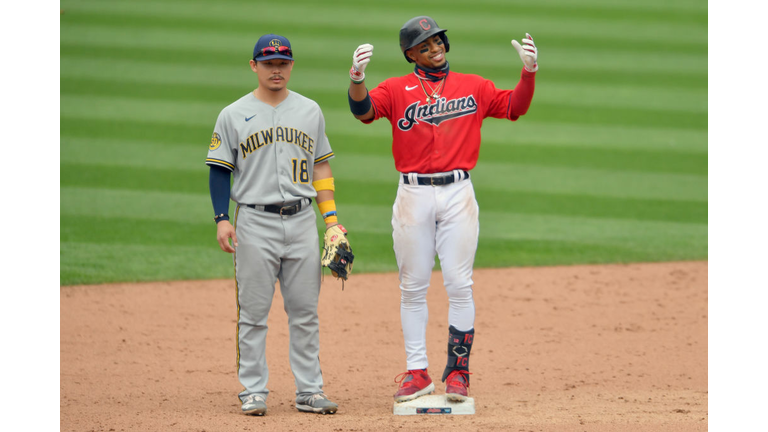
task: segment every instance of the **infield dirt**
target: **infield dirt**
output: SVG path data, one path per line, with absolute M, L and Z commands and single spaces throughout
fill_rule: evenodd
M 240 415 L 235 359 L 236 304 L 233 280 L 77 286 L 60 287 L 60 424 L 63 431 L 238 431 L 259 429 L 281 431 L 455 430 L 556 431 L 707 431 L 708 423 L 708 262 L 494 269 L 475 270 L 476 336 L 469 368 L 472 372 L 470 394 L 476 401 L 477 414 L 469 416 L 393 416 L 394 377 L 406 368 L 399 314 L 399 294 L 397 273 L 352 275 L 342 291 L 341 283 L 326 274 L 320 296 L 321 358 L 326 394 L 341 406 L 332 417 L 299 412 L 294 408 L 294 384 L 288 361 L 287 319 L 278 288 L 270 315 L 267 354 L 270 373 L 268 411 L 264 418 Z M 430 316 L 427 334 L 431 376 L 440 395 L 445 389 L 439 381 L 446 360 L 448 304 L 440 273 L 435 271 L 428 297 Z

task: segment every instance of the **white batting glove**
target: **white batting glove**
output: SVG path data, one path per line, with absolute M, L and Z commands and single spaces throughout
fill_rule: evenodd
M 350 70 L 350 79 L 357 84 L 362 83 L 365 78 L 364 70 L 369 62 L 374 47 L 370 44 L 363 44 L 356 49 L 353 55 L 353 64 Z
M 526 33 L 526 38 L 522 39 L 523 44 L 522 46 L 515 40 L 511 41 L 512 46 L 516 49 L 520 57 L 524 64 L 525 69 L 530 72 L 535 72 L 538 70 L 537 57 L 537 50 L 532 37 L 530 34 Z

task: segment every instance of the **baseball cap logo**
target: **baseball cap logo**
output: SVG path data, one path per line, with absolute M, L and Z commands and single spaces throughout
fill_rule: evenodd
M 272 39 L 269 43 L 269 45 L 273 47 L 277 47 L 281 46 L 281 41 L 278 39 Z
M 427 19 L 423 19 L 419 21 L 419 23 L 422 29 L 425 30 L 425 31 L 430 29 L 431 27 Z

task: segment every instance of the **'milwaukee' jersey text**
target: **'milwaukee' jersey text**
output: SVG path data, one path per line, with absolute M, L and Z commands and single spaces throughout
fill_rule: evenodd
M 527 110 L 532 97 L 535 74 L 522 71 L 522 79 L 514 90 L 498 90 L 493 82 L 480 76 L 449 71 L 438 98 L 427 101 L 425 90 L 438 85 L 430 81 L 423 84 L 415 73 L 387 79 L 369 91 L 374 111 L 374 119 L 363 122 L 368 123 L 383 117 L 390 120 L 393 138 L 392 148 L 396 169 L 403 173 L 436 173 L 460 169 L 469 171 L 475 167 L 479 154 L 482 121 L 488 117 L 516 120 Z
M 313 154 L 314 139 L 306 133 L 297 129 L 279 126 L 259 131 L 250 135 L 245 141 L 240 143 L 240 148 L 243 160 L 252 152 L 276 141 L 294 144 L 298 146 L 309 154 Z

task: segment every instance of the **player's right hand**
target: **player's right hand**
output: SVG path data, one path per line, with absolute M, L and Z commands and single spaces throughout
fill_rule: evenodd
M 353 54 L 353 64 L 350 70 L 350 77 L 353 82 L 362 82 L 365 77 L 364 71 L 371 58 L 374 46 L 370 44 L 363 44 L 358 47 Z
M 537 57 L 537 50 L 532 37 L 529 33 L 526 33 L 526 38 L 522 38 L 523 46 L 515 40 L 511 41 L 512 46 L 516 49 L 520 57 L 524 64 L 525 69 L 530 72 L 535 72 L 538 70 Z
M 234 247 L 237 247 L 238 245 L 236 234 L 234 228 L 228 220 L 217 222 L 217 240 L 222 250 L 229 253 L 234 253 L 235 251 Z M 232 245 L 230 245 L 229 239 L 232 238 Z

